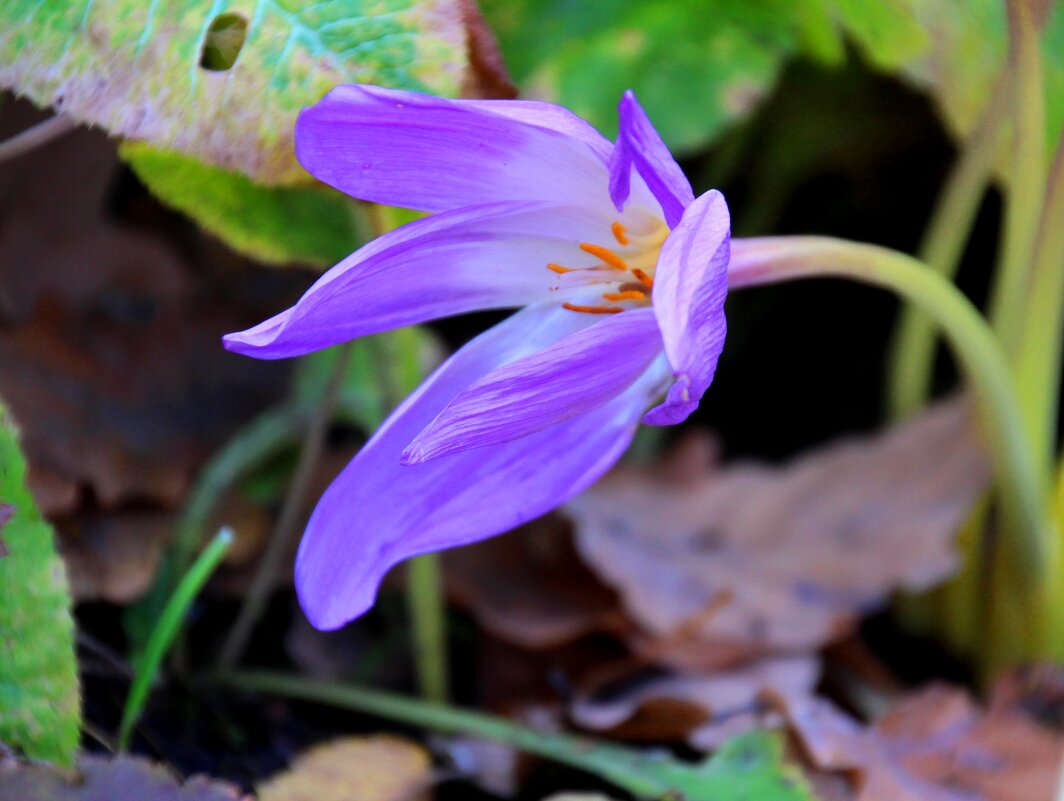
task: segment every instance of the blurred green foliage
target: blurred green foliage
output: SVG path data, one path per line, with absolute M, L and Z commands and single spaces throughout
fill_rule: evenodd
M 514 76 L 524 94 L 565 104 L 611 136 L 616 130 L 616 101 L 625 89 L 634 89 L 671 148 L 688 154 L 712 143 L 728 124 L 750 113 L 773 87 L 785 60 L 804 56 L 829 65 L 843 62 L 849 44 L 876 69 L 897 74 L 932 93 L 953 132 L 967 132 L 986 103 L 1005 54 L 1007 33 L 1003 3 L 996 0 L 622 0 L 576 3 L 569 0 L 482 0 L 482 5 L 498 36 Z M 1055 136 L 1064 115 L 1064 7 L 1057 3 L 1047 28 L 1046 51 L 1050 136 Z

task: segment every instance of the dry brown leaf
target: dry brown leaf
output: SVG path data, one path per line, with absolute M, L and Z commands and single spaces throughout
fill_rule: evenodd
M 780 706 L 817 769 L 849 772 L 856 778 L 856 801 L 1052 801 L 1057 788 L 1064 749 L 1064 736 L 1038 723 L 1021 706 L 1006 703 L 1007 696 L 997 693 L 985 713 L 962 690 L 937 684 L 904 699 L 871 728 L 864 728 L 826 701 L 809 699 L 797 702 L 780 700 Z
M 148 511 L 134 511 L 112 515 L 88 514 L 62 524 L 59 543 L 62 556 L 66 564 L 71 593 L 78 602 L 104 600 L 114 603 L 128 603 L 140 597 L 147 589 L 155 573 L 164 548 L 172 532 L 173 518 L 170 514 Z
M 199 776 L 180 783 L 162 767 L 137 757 L 121 756 L 110 759 L 86 755 L 79 757 L 75 771 L 63 771 L 46 764 L 21 762 L 6 754 L 0 744 L 0 801 L 236 801 L 241 798 L 252 801 L 235 787 Z
M 626 625 L 615 592 L 603 585 L 581 561 L 575 551 L 566 525 L 556 517 L 547 517 L 527 525 L 507 535 L 446 552 L 444 558 L 449 591 L 459 603 L 468 608 L 479 624 L 494 636 L 524 648 L 545 649 L 560 647 L 593 632 L 622 630 Z
M 377 735 L 366 737 L 353 737 L 331 741 L 314 747 L 300 755 L 288 770 L 266 781 L 258 787 L 259 801 L 415 801 L 428 797 L 427 790 L 434 780 L 430 757 L 426 750 L 412 741 L 389 735 Z
M 611 731 L 612 736 L 649 742 L 672 742 L 684 740 L 700 751 L 712 751 L 731 736 L 759 726 L 768 726 L 779 722 L 779 715 L 762 703 L 761 698 L 767 692 L 783 697 L 802 699 L 811 695 L 819 677 L 819 660 L 811 655 L 763 659 L 735 669 L 702 674 L 676 673 L 655 676 L 640 682 L 627 681 L 620 691 L 608 696 L 600 692 L 578 698 L 570 705 L 570 714 L 575 722 L 586 728 Z
M 633 643 L 642 654 L 688 669 L 716 669 L 767 654 L 807 653 L 850 632 L 860 615 L 882 604 L 894 589 L 920 590 L 951 574 L 957 564 L 952 535 L 990 479 L 987 460 L 971 433 L 965 403 L 954 400 L 880 435 L 832 444 L 780 468 L 747 464 L 721 469 L 708 465 L 689 479 L 663 481 L 654 471 L 621 469 L 566 508 L 576 524 L 578 550 L 595 571 L 620 592 L 630 615 L 643 627 L 646 637 Z
M 215 271 L 218 255 L 196 251 L 198 238 L 182 227 L 180 247 L 160 233 L 115 222 L 108 213 L 109 193 L 118 169 L 113 145 L 99 132 L 78 130 L 22 158 L 0 164 L 0 380 L 5 400 L 19 425 L 32 474 L 32 487 L 44 512 L 52 517 L 72 511 L 84 496 L 106 510 L 128 503 L 173 506 L 182 497 L 197 466 L 244 420 L 283 391 L 285 371 L 233 357 L 220 347 L 220 335 L 240 328 L 259 314 L 239 294 L 262 289 L 234 290 L 231 277 Z M 7 104 L 0 135 L 35 118 L 24 103 Z M 176 255 L 183 252 L 198 255 L 202 265 Z M 252 306 L 270 302 L 262 296 Z

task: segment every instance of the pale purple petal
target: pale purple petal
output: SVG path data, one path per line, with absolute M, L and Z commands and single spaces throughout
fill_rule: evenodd
M 296 587 L 308 619 L 320 629 L 335 629 L 371 607 L 381 579 L 392 566 L 414 555 L 472 542 L 498 534 L 546 512 L 584 490 L 622 455 L 661 376 L 648 371 L 647 378 L 596 410 L 517 441 L 444 457 L 422 465 L 400 465 L 402 448 L 461 390 L 500 365 L 546 346 L 586 322 L 552 304 L 524 310 L 465 346 L 403 403 L 327 490 L 310 520 L 296 559 Z
M 653 309 L 643 308 L 612 315 L 539 351 L 490 372 L 452 400 L 403 452 L 403 462 L 413 464 L 472 449 L 514 440 L 600 407 L 632 385 L 661 352 L 662 344 Z
M 622 211 L 631 191 L 631 175 L 633 166 L 660 205 L 669 228 L 675 228 L 681 218 L 684 208 L 695 199 L 690 184 L 633 93 L 629 89 L 619 103 L 619 134 L 610 164 L 610 196 L 618 211 Z
M 360 85 L 337 87 L 318 103 L 300 113 L 296 127 L 296 153 L 302 165 L 314 176 L 358 199 L 430 211 L 440 211 L 499 201 L 549 201 L 611 210 L 607 188 L 608 172 L 600 154 L 588 145 L 586 131 L 574 135 L 575 124 L 559 127 L 558 113 L 536 125 L 527 123 L 528 109 L 512 108 L 508 115 L 485 110 L 486 101 L 449 100 L 421 94 Z
M 606 224 L 588 209 L 531 203 L 505 202 L 441 213 L 410 223 L 367 244 L 322 276 L 293 307 L 246 331 L 227 335 L 223 342 L 229 350 L 269 360 L 298 355 L 371 333 L 481 309 L 510 308 L 550 299 L 565 300 L 555 288 L 577 273 L 559 278 L 545 268 L 552 261 L 580 267 L 580 257 L 594 263 L 594 258 L 580 252 L 576 244 L 599 235 Z
M 728 286 L 728 269 L 730 249 L 730 217 L 723 195 L 712 189 L 688 206 L 680 222 L 665 241 L 660 254 L 654 280 L 653 304 L 662 334 L 666 356 L 675 378 L 665 401 L 646 415 L 643 422 L 655 425 L 665 425 L 680 422 L 692 412 L 711 383 L 726 335 L 724 304 Z

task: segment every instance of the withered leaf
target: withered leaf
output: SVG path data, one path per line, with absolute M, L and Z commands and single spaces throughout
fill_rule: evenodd
M 996 690 L 987 711 L 982 711 L 963 690 L 935 684 L 902 700 L 871 728 L 863 728 L 825 700 L 781 701 L 780 706 L 816 768 L 848 772 L 856 778 L 856 801 L 1051 801 L 1057 789 L 1064 746 L 1062 733 L 1039 724 L 1021 706 L 1009 702 L 1012 689 L 1006 682 L 1004 692 Z
M 0 167 L 0 313 L 5 324 L 0 332 L 0 378 L 4 399 L 20 426 L 31 471 L 31 485 L 44 512 L 52 517 L 72 511 L 85 495 L 105 510 L 129 503 L 173 506 L 182 496 L 196 467 L 233 429 L 283 390 L 283 372 L 231 356 L 219 346 L 220 334 L 246 325 L 259 313 L 246 308 L 232 279 L 216 271 L 219 254 L 195 251 L 202 242 L 183 229 L 180 249 L 160 232 L 115 221 L 108 212 L 108 192 L 118 169 L 113 147 L 100 132 L 78 131 Z M 32 117 L 24 103 L 7 105 L 0 132 Z M 177 254 L 198 255 L 194 262 Z
M 646 638 L 636 646 L 664 662 L 694 669 L 717 668 L 766 654 L 810 652 L 850 631 L 860 615 L 882 604 L 893 589 L 922 589 L 948 576 L 958 566 L 952 536 L 989 480 L 988 461 L 973 434 L 963 400 L 939 406 L 881 435 L 835 443 L 778 468 L 744 463 L 724 469 L 708 465 L 685 481 L 663 480 L 652 471 L 621 469 L 567 507 L 576 527 L 578 549 L 595 571 L 622 594 L 627 611 L 645 630 Z
M 88 755 L 79 757 L 75 771 L 64 771 L 43 763 L 26 763 L 4 755 L 0 746 L 0 801 L 120 801 L 237 801 L 242 798 L 252 801 L 250 797 L 243 796 L 235 787 L 203 777 L 194 777 L 182 783 L 177 780 L 162 767 L 137 757 L 121 756 L 110 759 Z
M 734 669 L 703 673 L 670 673 L 627 685 L 609 696 L 601 691 L 578 698 L 570 705 L 570 714 L 576 723 L 593 730 L 612 730 L 612 735 L 652 742 L 686 741 L 701 752 L 715 750 L 733 735 L 778 721 L 778 715 L 760 701 L 766 691 L 774 696 L 803 699 L 811 695 L 819 678 L 820 666 L 817 657 L 810 655 L 759 660 Z
M 353 737 L 327 742 L 312 748 L 298 757 L 290 769 L 266 781 L 258 787 L 259 801 L 415 801 L 426 796 L 426 791 L 433 781 L 431 759 L 423 747 L 409 740 L 387 734 L 365 737 Z
M 541 649 L 560 647 L 592 632 L 620 630 L 626 625 L 615 593 L 603 585 L 581 561 L 575 551 L 566 525 L 556 517 L 547 517 L 529 524 L 510 534 L 446 552 L 444 556 L 448 590 L 463 606 L 467 607 L 482 627 L 495 636 L 524 648 Z

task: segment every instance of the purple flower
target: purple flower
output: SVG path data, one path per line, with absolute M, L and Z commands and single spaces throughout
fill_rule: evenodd
M 339 87 L 298 117 L 296 140 L 299 160 L 312 175 L 358 199 L 434 212 L 369 243 L 322 276 L 295 306 L 253 328 L 224 338 L 227 349 L 261 358 L 296 356 L 375 332 L 477 310 L 524 307 L 459 350 L 392 414 L 323 496 L 308 525 L 296 563 L 296 585 L 307 616 L 318 628 L 335 629 L 370 608 L 385 572 L 411 556 L 473 542 L 506 531 L 563 503 L 595 482 L 625 451 L 639 422 L 670 425 L 688 417 L 711 382 L 725 336 L 724 304 L 729 256 L 729 217 L 724 198 L 715 190 L 697 198 L 631 91 L 620 102 L 620 135 L 613 145 L 587 123 L 558 105 L 527 101 L 448 100 L 412 93 L 355 85 Z

